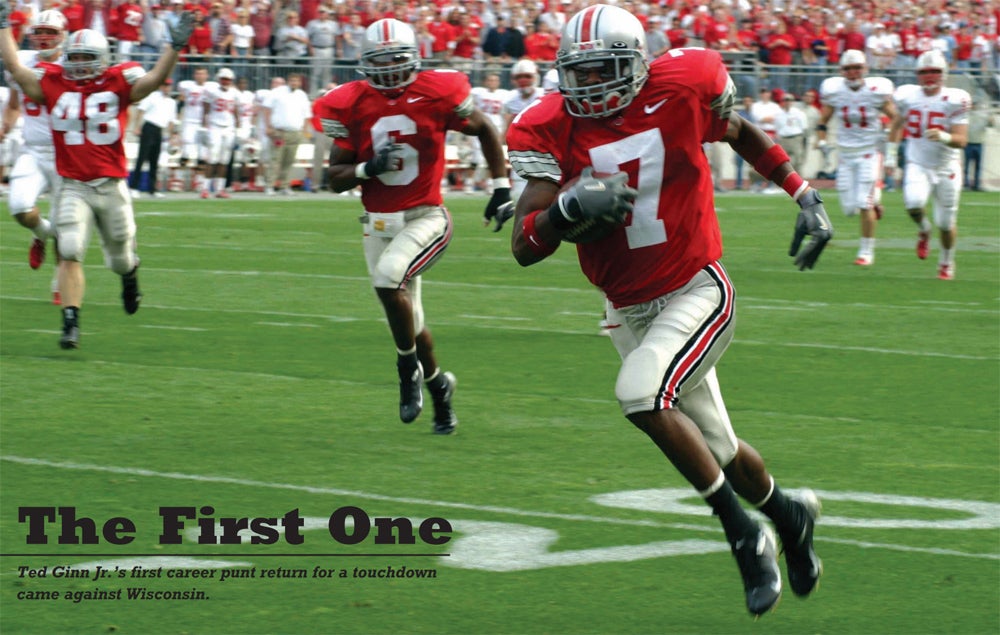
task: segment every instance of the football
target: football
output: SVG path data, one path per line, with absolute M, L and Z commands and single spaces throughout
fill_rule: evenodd
M 596 242 L 605 238 L 615 231 L 619 224 L 603 218 L 597 219 L 589 219 L 576 222 L 563 236 L 562 240 L 576 244 L 584 244 Z M 562 193 L 572 187 L 580 178 L 576 177 L 567 182 L 558 192 Z M 609 175 L 601 173 L 594 173 L 595 177 L 604 177 Z

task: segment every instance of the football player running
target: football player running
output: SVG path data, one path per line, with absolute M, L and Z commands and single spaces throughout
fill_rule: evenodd
M 56 168 L 49 112 L 45 104 L 32 101 L 7 72 L 7 80 L 12 86 L 11 99 L 3 113 L 4 130 L 12 128 L 19 115 L 23 116 L 23 140 L 11 171 L 8 201 L 10 212 L 19 224 L 31 230 L 35 235 L 29 251 L 29 264 L 33 270 L 39 268 L 44 261 L 46 253 L 46 241 L 53 233 L 50 221 L 41 217 L 37 204 L 39 197 L 47 191 L 50 195 L 50 217 L 54 218 L 58 203 L 61 180 Z M 34 49 L 16 52 L 21 63 L 25 68 L 34 69 L 45 63 L 56 63 L 62 54 L 66 36 L 66 19 L 60 11 L 50 9 L 38 13 L 32 21 L 28 38 Z M 54 285 L 54 300 L 58 293 Z
M 510 215 L 510 189 L 501 137 L 485 115 L 474 106 L 469 80 L 463 73 L 447 70 L 420 71 L 420 58 L 413 30 L 407 24 L 393 19 L 380 19 L 368 27 L 363 38 L 359 71 L 368 78 L 340 85 L 319 98 L 313 107 L 325 133 L 333 139 L 328 176 L 331 189 L 340 193 L 360 185 L 363 208 L 363 247 L 372 283 L 384 309 L 397 350 L 397 367 L 400 383 L 400 419 L 409 424 L 422 412 L 423 400 L 422 384 L 426 383 L 434 405 L 434 433 L 450 434 L 458 423 L 451 403 L 456 377 L 439 369 L 430 332 L 426 327 L 420 289 L 422 275 L 439 259 L 452 238 L 452 217 L 443 204 L 440 186 L 444 170 L 445 135 L 449 129 L 478 137 L 490 172 L 493 191 L 484 216 L 499 228 Z
M 916 72 L 919 85 L 908 84 L 898 87 L 894 96 L 899 113 L 892 125 L 890 140 L 897 142 L 906 134 L 906 158 L 903 181 L 904 207 L 919 229 L 916 250 L 919 259 L 927 259 L 932 225 L 925 215 L 925 206 L 933 195 L 933 225 L 938 228 L 941 246 L 937 274 L 940 280 L 953 280 L 955 273 L 955 247 L 958 209 L 963 179 L 960 162 L 961 152 L 968 140 L 968 114 L 971 107 L 971 96 L 964 90 L 945 86 L 948 69 L 947 61 L 939 49 L 921 53 L 916 62 Z
M 860 219 L 860 243 L 854 265 L 871 266 L 874 262 L 876 224 L 881 215 L 882 174 L 884 166 L 895 166 L 898 145 L 894 143 L 886 144 L 885 158 L 879 150 L 885 132 L 881 120 L 882 112 L 891 120 L 897 113 L 891 97 L 894 87 L 891 81 L 882 77 L 868 77 L 865 53 L 852 49 L 844 52 L 840 59 L 841 77 L 829 77 L 820 85 L 821 112 L 817 130 L 817 147 L 822 150 L 827 144 L 827 127 L 832 118 L 837 120 L 837 145 L 839 158 L 836 183 L 843 212 L 848 216 L 858 215 Z
M 48 65 L 32 68 L 22 64 L 10 29 L 9 3 L 0 3 L 0 58 L 27 98 L 48 108 L 51 118 L 57 170 L 64 180 L 55 222 L 59 255 L 59 284 L 63 305 L 63 326 L 59 345 L 65 349 L 78 348 L 80 338 L 79 315 L 84 295 L 83 262 L 90 234 L 95 228 L 100 232 L 106 265 L 121 276 L 123 306 L 129 315 L 138 310 L 141 297 L 137 274 L 139 261 L 135 251 L 135 224 L 126 178 L 128 174 L 123 139 L 130 104 L 138 102 L 158 88 L 169 75 L 177 60 L 177 51 L 186 44 L 192 29 L 191 16 L 185 12 L 170 32 L 171 47 L 167 47 L 151 72 L 147 73 L 136 63 L 127 63 L 109 67 L 108 41 L 96 31 L 85 29 L 73 33 L 66 41 L 64 66 Z
M 588 279 L 605 293 L 612 340 L 622 360 L 615 391 L 625 417 L 645 433 L 718 515 L 743 578 L 747 609 L 756 616 L 769 611 L 779 599 L 782 586 L 773 531 L 744 512 L 736 496 L 742 496 L 772 520 L 783 543 L 791 588 L 800 597 L 812 593 L 822 569 L 813 547 L 813 528 L 821 505 L 811 490 L 794 499 L 777 487 L 758 452 L 734 434 L 714 369 L 734 333 L 734 287 L 721 263 L 722 242 L 714 206 L 711 173 L 701 144 L 726 140 L 740 156 L 793 197 L 801 207 L 791 248 L 799 268 L 812 268 L 832 231 L 819 195 L 792 168 L 785 153 L 758 128 L 733 113 L 737 93 L 718 52 L 702 49 L 675 49 L 646 65 L 644 29 L 638 19 L 622 8 L 597 4 L 574 15 L 565 25 L 556 61 L 561 89 L 537 100 L 513 120 L 506 137 L 512 166 L 528 183 L 517 203 L 511 247 L 517 262 L 526 267 L 546 258 L 581 228 L 603 224 L 607 231 L 577 246 L 579 262 Z M 806 233 L 813 238 L 799 250 Z

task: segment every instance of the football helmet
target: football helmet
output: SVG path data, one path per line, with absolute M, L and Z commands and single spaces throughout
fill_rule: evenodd
M 67 41 L 65 48 L 65 61 L 63 62 L 64 76 L 72 80 L 84 80 L 100 76 L 108 68 L 110 61 L 109 45 L 105 37 L 96 31 L 88 29 L 82 29 L 71 34 Z
M 919 83 L 927 93 L 932 93 L 945 84 L 948 73 L 948 64 L 944 55 L 940 50 L 934 49 L 923 53 L 917 58 L 915 66 L 918 80 Z
M 376 21 L 367 28 L 361 44 L 361 55 L 359 71 L 366 76 L 372 86 L 380 90 L 391 91 L 399 90 L 415 81 L 420 65 L 420 57 L 414 32 L 410 26 L 398 20 L 389 18 Z
M 567 110 L 572 116 L 597 118 L 607 116 L 628 107 L 644 84 L 648 76 L 648 65 L 645 59 L 646 42 L 644 29 L 640 21 L 625 9 L 607 5 L 593 5 L 574 15 L 565 25 L 555 63 L 559 76 L 559 89 L 563 96 Z M 598 76 L 600 81 L 591 81 Z
M 60 55 L 66 39 L 66 32 L 67 20 L 59 10 L 50 9 L 38 13 L 32 20 L 29 33 L 29 40 L 41 59 L 48 61 L 56 61 Z
M 221 83 L 223 80 L 227 80 L 231 84 L 235 80 L 235 76 L 234 72 L 230 69 L 225 67 L 218 70 L 215 77 L 215 80 Z
M 867 73 L 867 61 L 865 55 L 862 51 L 855 49 L 848 49 L 841 55 L 839 64 L 841 69 L 842 74 L 845 79 L 848 86 L 853 89 L 858 89 L 864 84 L 864 80 Z
M 534 61 L 527 59 L 521 59 L 514 64 L 511 69 L 511 78 L 515 86 L 518 90 L 526 95 L 530 95 L 538 85 L 539 79 L 539 75 L 537 66 Z

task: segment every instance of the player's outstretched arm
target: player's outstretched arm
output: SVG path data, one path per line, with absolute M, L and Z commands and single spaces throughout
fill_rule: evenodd
M 179 51 L 188 43 L 194 27 L 193 16 L 191 12 L 186 11 L 181 14 L 176 25 L 170 27 L 170 38 L 171 46 L 164 51 L 152 70 L 138 79 L 132 87 L 130 94 L 130 101 L 135 104 L 159 88 L 170 75 L 178 59 Z
M 18 48 L 11 31 L 9 19 L 11 2 L 3 1 L 0 5 L 0 59 L 6 69 L 21 88 L 27 97 L 38 103 L 44 103 L 44 97 L 39 80 L 32 70 L 20 63 L 17 54 Z
M 738 116 L 734 115 L 730 119 L 727 131 L 723 138 L 738 154 L 752 165 L 759 174 L 783 188 L 800 205 L 800 212 L 797 218 L 789 255 L 795 258 L 794 263 L 801 270 L 812 269 L 826 245 L 833 236 L 833 228 L 818 192 L 795 171 L 786 152 L 769 138 L 760 128 Z M 801 246 L 806 235 L 811 237 L 804 247 Z

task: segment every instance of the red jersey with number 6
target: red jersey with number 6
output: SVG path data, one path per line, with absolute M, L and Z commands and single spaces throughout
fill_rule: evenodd
M 102 178 L 126 178 L 128 174 L 124 145 L 124 138 L 133 84 L 145 74 L 144 69 L 133 61 L 109 68 L 100 77 L 79 81 L 66 78 L 61 67 L 48 64 L 36 70 L 45 72 L 40 79 L 47 107 L 50 113 L 56 157 L 56 169 L 61 176 L 80 181 L 90 181 Z
M 546 179 L 564 185 L 590 165 L 598 173 L 628 172 L 629 185 L 640 192 L 626 223 L 601 240 L 576 246 L 581 268 L 590 281 L 601 289 L 616 307 L 646 302 L 684 286 L 698 271 L 722 257 L 721 234 L 714 207 L 713 182 L 702 144 L 722 139 L 735 101 L 735 89 L 718 52 L 700 49 L 673 49 L 650 64 L 649 77 L 631 104 L 616 114 L 600 119 L 570 116 L 564 107 L 562 94 L 554 93 L 537 100 L 514 119 L 507 131 L 508 154 L 514 171 L 526 178 Z
M 380 148 L 391 140 L 402 145 L 402 164 L 399 170 L 389 171 L 362 182 L 362 203 L 368 212 L 388 213 L 401 211 L 422 205 L 442 205 L 441 185 L 445 163 L 445 140 L 447 131 L 463 129 L 474 109 L 469 81 L 463 73 L 445 70 L 421 71 L 415 81 L 406 87 L 401 94 L 391 97 L 371 86 L 367 80 L 358 80 L 335 87 L 314 103 L 313 112 L 319 119 L 325 134 L 333 139 L 338 147 L 353 152 L 359 163 L 374 157 L 374 148 Z

